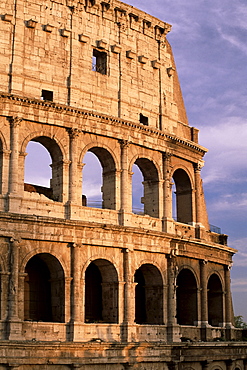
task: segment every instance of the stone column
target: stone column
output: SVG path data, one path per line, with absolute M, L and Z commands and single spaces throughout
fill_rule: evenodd
M 71 330 L 73 334 L 72 338 L 70 339 L 75 340 L 76 336 L 76 330 L 75 323 L 77 323 L 81 322 L 81 315 L 80 308 L 82 303 L 80 291 L 80 279 L 81 273 L 80 254 L 80 250 L 81 244 L 72 243 L 70 244 L 71 250 L 71 270 L 72 275 L 71 300 Z
M 130 144 L 127 140 L 119 140 L 119 141 L 121 148 L 121 188 L 120 192 L 121 202 L 121 224 L 123 225 L 125 224 L 125 220 L 124 213 L 127 212 L 131 212 L 130 205 L 130 198 L 129 200 L 130 192 L 130 183 L 128 167 L 128 155 L 127 151 Z
M 163 228 L 165 232 L 174 232 L 173 227 L 174 227 L 173 223 L 172 214 L 172 193 L 171 186 L 172 188 L 170 172 L 171 162 L 171 154 L 167 152 L 168 153 L 164 153 L 163 158 L 163 176 L 164 180 L 163 185 L 163 203 L 164 201 L 163 210 L 163 216 L 164 224 Z
M 72 275 L 73 281 L 72 279 L 71 309 L 71 319 L 73 322 L 77 322 L 81 321 L 80 309 L 81 305 L 80 284 L 81 271 L 80 256 L 80 249 L 81 245 L 80 244 L 72 243 L 71 246 L 71 259 L 72 271 Z
M 8 318 L 8 285 L 10 277 L 10 272 L 2 272 L 0 273 L 1 275 L 1 320 L 7 320 Z
M 207 280 L 207 260 L 201 260 L 200 263 L 200 278 L 201 284 L 200 282 L 201 288 L 201 340 L 206 341 L 207 339 L 207 329 L 206 329 L 208 325 L 208 301 Z
M 11 151 L 9 150 L 4 150 L 3 148 L 2 153 L 2 162 L 1 167 L 2 165 L 1 176 L 1 182 L 2 180 L 1 190 L 2 194 L 4 194 L 8 193 L 9 189 L 9 177 L 10 159 Z
M 19 309 L 19 317 L 22 321 L 24 320 L 25 312 L 24 308 L 25 302 L 25 279 L 28 274 L 26 273 L 21 273 L 23 274 L 19 274 Z
M 179 335 L 178 330 L 178 326 L 176 322 L 176 281 L 176 257 L 174 257 L 172 252 L 171 254 L 167 256 L 167 270 L 168 278 L 167 276 L 168 284 L 168 288 L 167 303 L 168 307 L 167 310 L 168 314 L 167 321 L 167 341 L 171 343 L 172 342 L 178 341 L 181 339 L 177 336 Z
M 70 322 L 71 318 L 71 287 L 73 278 L 71 277 L 65 277 L 65 311 L 64 315 L 65 319 L 65 322 Z
M 201 168 L 203 167 L 201 163 L 199 163 L 194 167 L 195 179 L 195 193 L 196 197 L 195 202 L 196 222 L 196 223 L 200 225 L 202 224 L 202 220 L 201 193 Z
M 9 320 L 14 320 L 18 319 L 18 292 L 19 262 L 19 241 L 12 238 L 10 240 L 10 272 L 9 293 L 9 309 L 8 316 Z
M 227 265 L 224 270 L 225 286 L 225 322 L 226 334 L 226 338 L 227 340 L 231 340 L 232 339 L 232 335 L 231 330 L 233 326 L 232 325 L 232 307 L 231 288 L 231 284 L 230 273 L 231 265 Z
M 77 198 L 78 189 L 77 184 L 77 176 L 78 178 L 77 169 L 77 139 L 79 135 L 79 130 L 77 129 L 68 129 L 69 136 L 70 140 L 70 159 L 69 180 L 69 201 L 72 203 L 77 204 L 78 199 Z
M 135 307 L 135 286 L 136 284 L 132 281 L 132 277 L 130 272 L 131 266 L 131 257 L 132 251 L 127 248 L 123 250 L 123 263 L 124 279 L 125 283 L 124 288 L 124 308 L 122 337 L 122 341 L 128 342 L 131 341 L 131 326 L 133 327 L 134 323 L 135 311 L 134 313 Z
M 230 360 L 225 361 L 226 365 L 226 370 L 232 370 L 233 360 L 230 359 Z
M 7 321 L 8 325 L 7 334 L 9 340 L 15 340 L 22 339 L 21 330 L 22 329 L 21 324 L 19 317 L 18 303 L 19 281 L 19 245 L 20 241 L 15 239 L 11 238 L 9 243 L 10 247 L 10 277 L 9 281 L 8 302 L 8 316 Z
M 9 180 L 9 193 L 17 194 L 18 192 L 18 181 L 19 175 L 18 171 L 19 151 L 19 126 L 22 120 L 23 119 L 21 119 L 17 117 L 9 117 L 10 129 L 11 134 L 10 137 L 10 144 L 11 152 L 10 159 Z
M 202 237 L 203 220 L 202 205 L 202 198 L 201 179 L 201 175 L 200 173 L 203 166 L 203 161 L 197 163 L 194 167 L 195 181 L 195 211 L 196 231 L 196 238 L 201 239 Z
M 201 289 L 201 321 L 203 326 L 207 326 L 208 322 L 208 317 L 207 292 L 207 260 L 201 260 L 200 263 L 200 269 Z
M 226 325 L 230 327 L 232 326 L 232 307 L 231 294 L 231 290 L 230 283 L 231 285 L 230 273 L 231 265 L 227 265 L 229 266 L 225 266 L 225 307 L 225 311 L 226 309 L 225 315 Z
M 121 209 L 125 211 L 126 210 L 128 210 L 128 200 L 129 186 L 128 182 L 129 178 L 128 167 L 127 154 L 127 150 L 129 146 L 129 142 L 126 140 L 120 140 L 121 152 L 121 171 L 122 169 L 121 176 Z

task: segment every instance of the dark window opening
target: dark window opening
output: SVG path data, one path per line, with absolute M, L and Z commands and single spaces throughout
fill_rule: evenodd
M 135 322 L 138 324 L 147 324 L 151 325 L 154 324 L 158 325 L 163 324 L 163 284 L 161 275 L 158 269 L 154 266 L 150 264 L 144 264 L 136 271 L 134 276 L 134 280 L 136 284 L 135 291 Z
M 86 270 L 85 279 L 85 321 L 89 323 L 92 322 L 97 322 L 102 321 L 102 279 L 101 274 L 98 267 L 92 262 Z
M 53 91 L 46 90 L 42 90 L 42 94 L 41 97 L 43 100 L 52 101 L 53 101 Z
M 87 268 L 85 274 L 85 323 L 118 323 L 118 277 L 114 266 L 109 261 L 102 259 L 98 259 L 91 263 Z
M 195 325 L 198 319 L 197 310 L 197 284 L 194 276 L 192 272 L 187 269 L 183 269 L 179 274 L 177 278 L 177 288 L 176 292 L 177 298 L 177 323 L 180 325 Z
M 102 51 L 99 51 L 95 49 L 93 50 L 92 65 L 92 71 L 95 71 L 105 75 L 107 70 L 107 53 Z
M 221 283 L 219 277 L 215 274 L 214 274 L 209 278 L 208 285 L 208 321 L 209 325 L 214 326 L 221 326 L 223 322 L 223 292 Z
M 24 319 L 30 321 L 59 322 L 64 322 L 65 299 L 64 286 L 64 274 L 61 266 L 58 260 L 52 256 L 44 253 L 32 257 L 27 263 L 25 271 L 26 275 L 24 283 Z
M 140 113 L 140 118 L 139 119 L 140 123 L 144 125 L 148 125 L 148 117 L 143 115 L 144 114 Z

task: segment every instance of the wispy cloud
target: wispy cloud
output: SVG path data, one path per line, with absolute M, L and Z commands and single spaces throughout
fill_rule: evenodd
M 233 292 L 247 292 L 247 280 L 245 279 L 240 279 L 242 278 L 237 279 L 233 279 L 235 278 L 231 279 L 231 288 Z
M 217 27 L 218 32 L 222 39 L 226 41 L 236 48 L 247 55 L 247 45 L 236 36 L 232 35 L 228 33 L 224 33 L 221 27 Z

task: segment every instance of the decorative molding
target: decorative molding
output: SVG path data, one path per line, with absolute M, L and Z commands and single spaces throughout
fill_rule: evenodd
M 146 64 L 148 62 L 148 58 L 146 56 L 142 55 L 138 57 L 138 61 L 142 64 Z
M 172 67 L 167 68 L 167 73 L 169 77 L 172 77 L 173 76 L 175 72 L 175 68 L 171 66 Z
M 130 50 L 129 50 L 127 51 L 126 52 L 126 57 L 130 59 L 134 59 L 136 57 L 136 53 L 134 51 Z
M 160 69 L 161 67 L 161 62 L 158 60 L 155 60 L 151 61 L 151 64 L 154 69 Z
M 13 19 L 13 15 L 11 14 L 5 14 L 2 16 L 2 20 L 8 22 L 12 22 Z
M 27 20 L 26 23 L 26 27 L 31 28 L 35 28 L 38 22 L 36 20 L 30 19 L 31 20 Z
M 115 125 L 123 125 L 128 127 L 131 129 L 137 129 L 149 135 L 152 134 L 163 139 L 171 140 L 172 141 L 191 148 L 195 150 L 204 155 L 207 151 L 207 149 L 199 145 L 196 145 L 196 143 L 185 139 L 183 139 L 171 134 L 167 134 L 163 131 L 147 126 L 137 123 L 129 121 L 116 117 L 85 110 L 47 101 L 43 101 L 39 99 L 31 99 L 19 96 L 8 94 L 0 93 L 0 101 L 6 99 L 17 103 L 21 106 L 22 105 L 31 105 L 40 107 L 49 108 L 57 112 L 61 112 L 67 113 L 73 115 L 80 116 L 84 118 L 92 117 L 98 120 L 100 119 L 103 121 L 109 122 Z M 18 118 L 19 121 L 24 120 L 24 118 Z M 12 117 L 6 117 L 9 120 L 14 118 Z
M 121 49 L 121 45 L 117 44 L 111 46 L 111 51 L 116 54 L 120 54 L 122 47 Z
M 106 40 L 102 39 L 101 40 L 97 40 L 96 43 L 97 47 L 101 49 L 106 49 L 107 45 L 107 44 Z
M 71 32 L 70 30 L 64 29 L 60 29 L 60 35 L 63 37 L 68 38 L 70 36 Z
M 80 34 L 79 33 L 78 38 L 81 43 L 85 43 L 89 42 L 90 39 L 89 36 L 83 35 L 84 34 Z
M 54 26 L 50 25 L 51 24 L 47 24 L 43 26 L 43 30 L 46 32 L 51 33 L 53 30 Z

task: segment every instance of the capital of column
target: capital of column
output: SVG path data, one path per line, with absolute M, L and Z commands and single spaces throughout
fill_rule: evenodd
M 17 247 L 17 249 L 20 245 L 21 239 L 19 238 L 15 238 L 11 237 L 9 240 L 9 241 L 13 247 Z
M 69 135 L 69 136 L 72 140 L 79 136 L 79 135 L 81 131 L 77 128 L 68 128 L 66 129 Z
M 71 242 L 69 243 L 68 244 L 68 248 L 75 248 L 73 249 L 77 248 L 81 248 L 82 247 L 82 243 Z
M 225 265 L 225 269 L 226 271 L 230 271 L 233 265 L 233 263 L 229 263 L 231 264 Z
M 9 117 L 6 117 L 10 124 L 12 128 L 19 126 L 21 122 L 24 119 L 17 116 L 15 117 L 11 116 L 7 116 Z
M 205 161 L 202 160 L 198 161 L 198 162 L 194 164 L 194 170 L 195 172 L 199 172 L 199 174 L 201 170 L 204 166 L 204 162 Z
M 122 149 L 128 148 L 130 146 L 131 142 L 127 140 L 123 139 L 119 139 L 118 141 Z
M 167 151 L 163 153 L 163 159 L 166 160 L 170 160 L 172 156 L 172 153 L 169 151 Z

